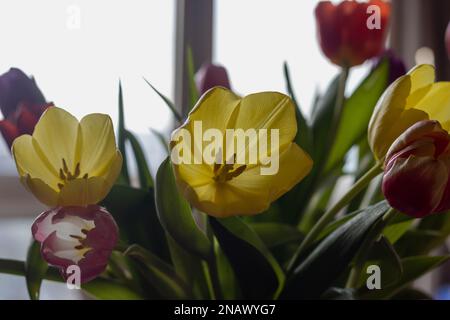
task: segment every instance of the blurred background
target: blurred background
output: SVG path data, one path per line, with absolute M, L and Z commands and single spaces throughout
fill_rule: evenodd
M 313 12 L 318 0 L 136 0 L 132 1 L 118 0 L 1 0 L 0 5 L 0 34 L 2 43 L 0 73 L 6 72 L 12 67 L 16 67 L 33 76 L 46 99 L 80 117 L 93 112 L 108 113 L 116 122 L 119 79 L 122 83 L 127 127 L 138 134 L 154 173 L 162 158 L 159 145 L 150 128 L 168 135 L 174 125 L 171 115 L 164 103 L 145 82 L 143 77 L 179 106 L 188 106 L 188 87 L 186 55 L 188 48 L 192 48 L 195 70 L 208 61 L 226 66 L 233 90 L 241 94 L 267 90 L 286 92 L 282 66 L 285 61 L 289 64 L 295 91 L 304 113 L 308 114 L 316 92 L 323 90 L 338 70 L 323 57 L 316 39 L 315 21 Z M 445 29 L 450 19 L 450 0 L 392 0 L 393 12 L 388 44 L 406 64 L 408 69 L 418 63 L 436 64 L 439 80 L 450 80 L 450 65 L 443 42 Z M 7 145 L 0 138 L 0 257 L 23 260 L 31 237 L 30 230 L 31 222 L 44 209 L 19 183 Z M 21 277 L 0 275 L 0 299 L 27 299 L 25 280 Z M 448 289 L 442 288 L 441 284 L 450 283 L 450 272 L 441 269 L 416 284 L 431 294 L 444 296 Z M 67 290 L 64 286 L 44 281 L 41 295 L 43 299 L 79 298 L 79 292 Z M 352 70 L 348 90 L 352 90 L 373 64 L 367 63 Z

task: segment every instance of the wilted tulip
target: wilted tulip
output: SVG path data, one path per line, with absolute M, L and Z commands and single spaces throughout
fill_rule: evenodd
M 385 171 L 382 184 L 383 193 L 391 206 L 412 217 L 422 217 L 432 213 L 445 211 L 450 209 L 450 186 L 449 182 L 450 172 L 450 136 L 441 126 L 438 121 L 427 120 L 416 123 L 396 139 L 387 153 L 385 163 Z
M 345 0 L 336 5 L 329 1 L 321 1 L 316 7 L 315 11 L 317 30 L 319 42 L 323 52 L 333 63 L 341 66 L 348 67 L 362 64 L 365 61 L 378 55 L 383 51 L 385 38 L 387 33 L 387 26 L 390 14 L 390 5 L 384 1 L 378 0 L 372 0 L 365 2 L 349 1 Z
M 42 213 L 34 222 L 32 226 L 32 232 L 34 239 L 41 244 L 41 253 L 44 259 L 50 264 L 59 268 L 64 279 L 66 279 L 71 274 L 66 270 L 71 266 L 75 266 L 79 267 L 81 284 L 89 281 L 96 277 L 105 270 L 111 253 L 117 242 L 118 238 L 118 228 L 113 218 L 106 209 L 95 205 L 84 207 L 60 207 L 51 209 Z
M 221 86 L 230 89 L 230 84 L 228 76 L 227 71 L 224 67 L 217 65 L 207 63 L 202 65 L 200 69 L 197 72 L 195 76 L 195 80 L 197 88 L 200 94 L 202 94 L 212 88 L 216 86 Z

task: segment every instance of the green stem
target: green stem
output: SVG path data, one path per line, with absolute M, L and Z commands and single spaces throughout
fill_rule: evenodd
M 298 248 L 290 262 L 288 266 L 288 274 L 292 272 L 294 267 L 296 266 L 301 255 L 316 239 L 320 233 L 332 220 L 339 211 L 343 208 L 360 192 L 371 182 L 373 178 L 377 176 L 381 171 L 381 164 L 377 163 L 349 189 L 345 195 L 328 210 L 324 213 L 307 235 Z
M 8 259 L 0 259 L 0 273 L 13 275 L 20 276 L 25 276 L 25 262 L 16 260 Z M 57 269 L 50 267 L 45 275 L 44 279 L 53 281 L 62 282 L 64 281 Z
M 220 281 L 218 270 L 217 258 L 216 256 L 214 242 L 215 244 L 214 234 L 211 226 L 207 218 L 206 225 L 206 234 L 210 241 L 211 241 L 212 247 L 209 257 L 206 262 L 207 262 L 211 284 L 214 293 L 214 297 L 217 301 L 223 299 L 222 291 Z
M 372 228 L 362 244 L 355 259 L 354 266 L 351 271 L 346 285 L 347 288 L 355 288 L 358 284 L 362 271 L 368 256 L 372 247 L 374 243 L 378 238 L 387 224 L 397 213 L 397 209 L 390 208 L 384 215 L 380 221 Z

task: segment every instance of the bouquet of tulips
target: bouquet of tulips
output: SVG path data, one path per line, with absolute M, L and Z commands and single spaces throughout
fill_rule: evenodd
M 240 96 L 231 91 L 226 69 L 212 65 L 204 65 L 195 78 L 190 71 L 191 87 L 192 105 L 188 114 L 151 86 L 172 111 L 178 123 L 170 138 L 159 135 L 168 155 L 155 174 L 151 173 L 138 139 L 124 124 L 126 110 L 119 90 L 119 118 L 116 135 L 109 115 L 91 113 L 79 121 L 65 110 L 47 103 L 33 82 L 17 70 L 11 70 L 0 82 L 13 83 L 29 93 L 22 101 L 3 99 L 2 108 L 6 120 L 0 121 L 0 128 L 11 148 L 21 183 L 49 209 L 38 216 L 31 227 L 33 239 L 26 261 L 0 259 L 0 272 L 25 276 L 30 298 L 37 300 L 42 280 L 64 281 L 99 299 L 354 299 L 427 298 L 426 294 L 410 287 L 413 281 L 448 260 L 450 255 L 430 255 L 431 251 L 444 243 L 450 233 L 450 93 L 450 82 L 435 82 L 434 66 L 418 65 L 407 73 L 400 61 L 383 49 L 391 7 L 383 1 L 372 0 L 368 2 L 344 1 L 339 4 L 320 2 L 315 11 L 320 45 L 325 55 L 342 71 L 316 99 L 310 115 L 303 114 L 295 97 L 287 64 L 284 69 L 288 95 L 277 92 L 263 92 Z M 345 94 L 347 78 L 352 67 L 377 57 L 374 67 L 351 94 Z M 379 28 L 367 28 L 368 8 L 378 7 Z M 136 176 L 129 171 L 129 161 L 136 162 Z M 343 189 L 343 177 L 354 183 Z M 355 169 L 347 170 L 349 160 Z

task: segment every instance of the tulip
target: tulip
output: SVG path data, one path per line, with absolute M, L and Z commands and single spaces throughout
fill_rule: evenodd
M 391 50 L 386 50 L 383 54 L 377 57 L 374 61 L 374 65 L 373 69 L 375 69 L 386 59 L 387 59 L 389 67 L 389 73 L 387 85 L 389 85 L 395 81 L 398 78 L 406 74 L 407 72 L 406 67 L 404 63 L 401 58 L 397 57 L 393 51 Z
M 335 64 L 344 67 L 350 67 L 361 64 L 365 61 L 378 55 L 383 51 L 385 38 L 387 31 L 387 25 L 390 14 L 390 5 L 384 1 L 378 0 L 372 0 L 362 3 L 355 1 L 343 1 L 336 5 L 329 1 L 322 1 L 316 6 L 315 13 L 318 36 L 319 43 L 325 56 Z M 367 27 L 373 14 L 367 11 L 370 6 L 378 6 L 380 15 L 379 20 L 380 24 L 374 28 Z M 375 19 L 379 18 L 374 16 Z
M 198 161 L 176 163 L 172 162 L 179 190 L 193 206 L 210 215 L 220 217 L 257 214 L 267 209 L 270 204 L 290 189 L 308 174 L 312 166 L 312 159 L 292 140 L 296 137 L 297 127 L 293 102 L 288 96 L 275 92 L 267 92 L 252 94 L 241 98 L 223 87 L 215 87 L 203 95 L 190 113 L 186 122 L 172 134 L 171 148 L 172 153 L 186 142 L 184 138 L 188 135 L 196 135 L 196 124 L 200 123 L 204 130 L 212 129 L 226 138 L 227 132 L 241 129 L 245 131 L 253 129 L 279 130 L 279 141 L 278 146 L 271 145 L 271 155 L 277 154 L 279 162 L 278 172 L 271 174 L 261 174 L 267 160 L 260 158 L 258 162 L 252 163 L 249 155 L 255 151 L 256 146 L 265 143 L 258 135 L 257 141 L 249 142 L 244 148 L 236 150 L 220 140 L 220 150 L 215 164 L 205 160 L 205 155 Z M 202 148 L 202 143 L 193 143 L 193 148 L 185 148 L 187 158 L 195 158 L 196 151 Z M 229 161 L 233 156 L 223 159 L 228 155 L 234 153 L 234 161 L 244 154 L 243 162 Z M 237 136 L 232 136 L 232 140 Z
M 450 136 L 441 126 L 438 121 L 430 120 L 425 120 L 416 123 L 397 138 L 387 153 L 385 163 L 385 172 L 383 177 L 382 188 L 384 194 L 390 205 L 400 211 L 410 216 L 418 218 L 437 212 L 450 210 Z
M 14 113 L 21 103 L 38 106 L 46 105 L 46 101 L 42 93 L 36 84 L 35 80 L 32 78 L 30 79 L 22 70 L 15 68 L 11 68 L 9 71 L 0 76 L 0 108 L 5 118 L 7 118 Z M 37 110 L 36 116 L 40 116 L 43 111 Z
M 210 89 L 216 86 L 221 86 L 230 89 L 230 84 L 227 72 L 225 68 L 221 66 L 208 63 L 204 63 L 201 67 L 197 72 L 195 76 L 196 87 L 200 94 L 204 93 Z
M 369 123 L 368 134 L 369 144 L 374 155 L 378 161 L 383 162 L 386 153 L 393 142 L 407 129 L 415 123 L 422 120 L 437 120 L 446 131 L 450 130 L 450 82 L 434 82 L 435 78 L 435 71 L 433 66 L 429 65 L 419 65 L 411 70 L 408 74 L 399 78 L 389 86 L 378 102 L 375 108 Z
M 79 122 L 74 116 L 62 109 L 53 107 L 46 110 L 38 122 L 32 135 L 22 135 L 13 142 L 12 151 L 21 180 L 27 189 L 34 194 L 36 198 L 49 207 L 62 206 L 85 206 L 98 203 L 107 195 L 119 174 L 122 163 L 122 156 L 116 145 L 112 122 L 109 116 L 101 114 L 89 114 Z
M 12 68 L 7 72 L 0 76 L 0 108 L 6 120 L 0 121 L 0 129 L 5 140 L 9 148 L 11 148 L 12 142 L 17 137 L 22 134 L 31 134 L 39 118 L 46 109 L 53 104 L 46 102 L 44 97 L 33 78 L 28 78 L 28 76 L 19 69 Z
M 106 209 L 95 205 L 84 207 L 57 207 L 44 212 L 35 220 L 32 226 L 32 232 L 34 239 L 41 244 L 41 253 L 43 258 L 50 264 L 59 268 L 62 276 L 66 279 L 72 274 L 67 270 L 71 266 L 78 266 L 80 271 L 80 279 L 81 283 L 87 282 L 96 277 L 105 270 L 110 255 L 118 240 L 118 228 L 113 218 Z
M 447 49 L 447 53 L 450 60 L 450 21 L 449 23 L 446 30 L 445 37 L 445 44 Z

